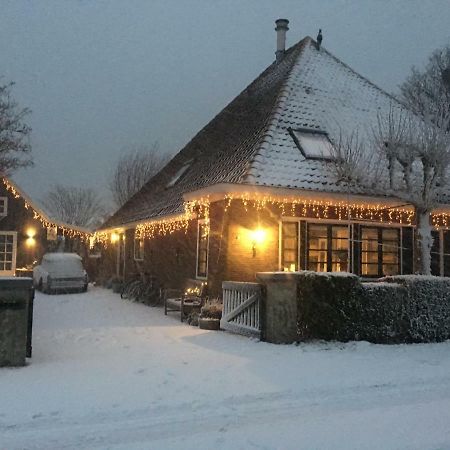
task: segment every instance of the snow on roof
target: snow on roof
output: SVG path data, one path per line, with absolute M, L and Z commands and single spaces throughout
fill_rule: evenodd
M 390 108 L 401 108 L 400 103 L 392 97 L 358 74 L 323 48 L 319 52 L 314 41 L 310 38 L 299 56 L 289 75 L 285 89 L 285 95 L 278 107 L 279 111 L 273 126 L 271 138 L 266 146 L 255 157 L 246 182 L 254 184 L 336 192 L 348 191 L 348 187 L 337 184 L 330 163 L 306 158 L 299 150 L 289 131 L 291 129 L 307 129 L 327 133 L 331 140 L 337 142 L 341 131 L 350 132 L 357 130 L 363 135 L 371 136 L 377 125 L 377 120 L 380 113 L 388 113 Z
M 305 158 L 292 137 L 290 130 L 306 129 L 326 133 L 332 142 L 338 138 L 340 131 L 371 133 L 376 126 L 379 113 L 402 107 L 398 101 L 355 72 L 323 48 L 317 51 L 317 45 L 309 36 L 288 50 L 280 64 L 273 63 L 209 123 L 154 177 L 100 228 L 106 229 L 176 213 L 183 212 L 183 194 L 220 183 L 234 183 L 310 190 L 326 192 L 349 193 L 348 186 L 337 183 L 333 171 L 332 163 L 319 159 Z M 170 183 L 190 160 L 191 164 L 176 183 Z M 352 187 L 352 194 L 364 193 L 360 188 Z

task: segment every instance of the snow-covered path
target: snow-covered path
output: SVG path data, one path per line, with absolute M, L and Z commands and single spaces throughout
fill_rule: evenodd
M 0 449 L 191 449 L 323 449 L 450 449 L 450 342 L 430 345 L 379 346 L 366 343 L 332 344 L 322 343 L 293 346 L 276 346 L 221 332 L 204 331 L 179 323 L 176 316 L 164 317 L 162 310 L 122 301 L 118 295 L 102 289 L 93 288 L 86 294 L 51 296 L 36 294 L 33 357 L 29 366 L 15 369 L 0 369 Z

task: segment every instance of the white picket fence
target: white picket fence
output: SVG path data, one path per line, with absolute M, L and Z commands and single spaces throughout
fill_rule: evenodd
M 260 312 L 262 292 L 262 286 L 256 283 L 238 282 L 226 281 L 222 283 L 223 295 L 223 310 L 221 322 L 221 328 L 226 330 L 245 335 L 261 338 L 261 327 Z

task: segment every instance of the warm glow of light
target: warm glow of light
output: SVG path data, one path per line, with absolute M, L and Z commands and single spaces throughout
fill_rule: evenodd
M 30 228 L 27 229 L 26 232 L 27 237 L 31 239 L 35 237 L 36 233 L 36 230 L 35 229 L 30 227 Z
M 111 243 L 116 243 L 119 239 L 119 235 L 117 233 L 113 232 L 112 234 L 111 232 Z
M 36 243 L 36 241 L 34 237 L 28 237 L 25 242 L 26 242 L 26 246 L 29 247 L 34 247 Z
M 266 237 L 266 231 L 260 228 L 257 229 L 252 231 L 251 234 L 252 242 L 256 244 L 260 244 L 263 243 Z

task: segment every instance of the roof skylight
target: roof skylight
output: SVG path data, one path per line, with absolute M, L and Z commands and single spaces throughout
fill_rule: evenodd
M 290 130 L 292 136 L 297 146 L 304 156 L 309 159 L 320 159 L 331 160 L 335 158 L 332 145 L 326 133 L 321 131 L 307 130 Z

